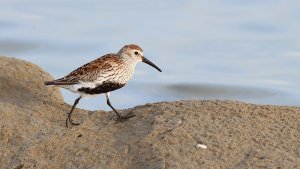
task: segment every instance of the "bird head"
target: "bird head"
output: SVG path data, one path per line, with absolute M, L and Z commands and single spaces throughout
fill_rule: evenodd
M 118 53 L 120 56 L 128 60 L 132 61 L 136 63 L 141 62 L 143 62 L 157 69 L 158 71 L 162 72 L 160 68 L 159 68 L 153 63 L 144 56 L 143 50 L 139 46 L 134 44 L 129 44 L 131 45 L 125 45 Z

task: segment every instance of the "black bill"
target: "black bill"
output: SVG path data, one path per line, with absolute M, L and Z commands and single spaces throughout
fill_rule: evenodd
M 160 72 L 162 72 L 160 68 L 159 68 L 153 63 L 146 58 L 144 56 L 142 62 L 146 63 L 151 66 L 155 68 Z

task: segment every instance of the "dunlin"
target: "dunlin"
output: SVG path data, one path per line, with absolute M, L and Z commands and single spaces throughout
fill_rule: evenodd
M 139 46 L 134 44 L 130 44 L 123 47 L 119 52 L 115 54 L 113 53 L 105 55 L 78 68 L 66 76 L 62 78 L 56 80 L 50 81 L 45 82 L 45 85 L 49 85 L 61 87 L 69 90 L 75 93 L 79 93 L 80 95 L 75 101 L 69 113 L 67 113 L 66 124 L 68 128 L 68 122 L 73 125 L 77 125 L 80 123 L 74 123 L 71 117 L 73 111 L 75 107 L 78 103 L 80 99 L 89 96 L 101 94 L 105 94 L 106 96 L 107 103 L 118 116 L 117 120 L 123 121 L 123 120 L 136 116 L 132 115 L 123 116 L 113 107 L 109 99 L 110 92 L 121 88 L 126 85 L 129 80 L 135 72 L 135 68 L 137 63 L 142 62 L 146 63 L 152 66 L 161 72 L 161 69 L 159 68 L 145 57 L 143 51 Z

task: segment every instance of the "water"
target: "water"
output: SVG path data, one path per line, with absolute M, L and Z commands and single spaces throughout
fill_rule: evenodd
M 224 99 L 237 100 L 261 104 L 300 105 L 300 61 L 300 1 L 290 0 L 254 0 L 250 1 L 232 0 L 218 0 L 206 1 L 202 0 L 150 1 L 145 0 L 105 1 L 65 1 L 51 0 L 46 1 L 30 0 L 0 0 L 0 55 L 11 56 L 27 60 L 39 65 L 55 78 L 60 78 L 81 65 L 107 53 L 116 52 L 124 45 L 130 43 L 139 44 L 144 50 L 145 55 L 162 69 L 162 73 L 145 64 L 139 64 L 133 78 L 126 87 L 111 94 L 111 99 L 116 108 L 127 108 L 150 102 L 167 101 L 183 99 Z M 81 101 L 79 107 L 92 110 L 99 109 L 110 110 L 105 103 L 104 95 L 96 98 Z M 77 95 L 64 90 L 62 90 L 66 102 L 72 104 Z

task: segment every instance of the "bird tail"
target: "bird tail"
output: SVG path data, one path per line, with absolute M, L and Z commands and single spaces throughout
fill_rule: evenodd
M 71 79 L 67 77 L 62 77 L 64 78 L 55 79 L 57 80 L 47 81 L 43 83 L 47 86 L 50 85 L 64 86 L 67 85 L 71 85 L 78 84 L 78 81 L 77 80 L 73 78 Z
M 56 85 L 55 81 L 47 81 L 43 83 L 45 84 L 44 85 L 48 86 L 49 85 Z
M 49 85 L 55 85 L 59 86 L 70 85 L 76 84 L 77 83 L 67 80 L 69 79 L 62 78 L 60 79 L 55 80 L 51 81 L 47 81 L 43 83 L 48 86 Z

